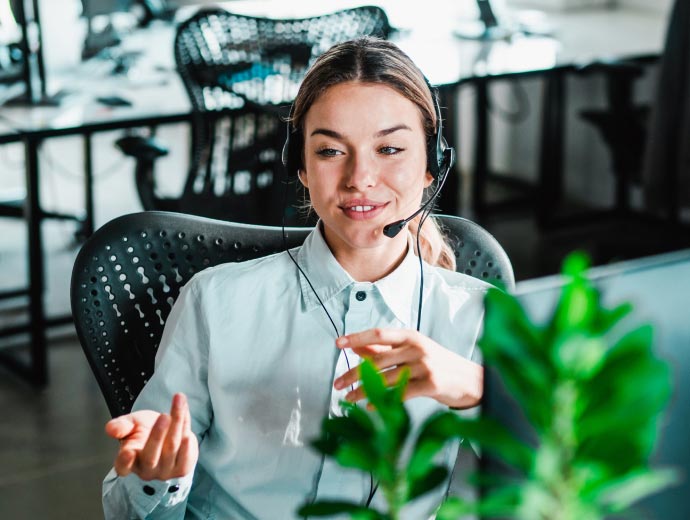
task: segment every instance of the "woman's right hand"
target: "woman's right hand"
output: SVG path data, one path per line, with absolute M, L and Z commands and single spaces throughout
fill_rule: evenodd
M 170 414 L 164 414 L 150 410 L 142 410 L 118 417 L 106 423 L 105 430 L 108 435 L 120 441 L 120 447 L 114 463 L 114 468 L 119 476 L 125 476 L 133 472 L 143 480 L 166 480 L 182 477 L 192 472 L 198 459 L 198 440 L 191 430 L 191 418 L 185 394 L 178 393 L 173 396 Z

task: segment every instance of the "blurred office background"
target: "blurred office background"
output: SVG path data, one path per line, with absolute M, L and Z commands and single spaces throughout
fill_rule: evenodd
M 37 135 L 37 179 L 41 210 L 65 217 L 41 220 L 45 283 L 42 297 L 47 317 L 57 320 L 48 330 L 48 384 L 33 384 L 0 364 L 0 518 L 100 518 L 100 481 L 110 467 L 114 446 L 101 432 L 109 414 L 68 319 L 70 269 L 86 233 L 84 167 L 91 162 L 93 199 L 92 227 L 97 228 L 118 215 L 143 210 L 135 179 L 135 160 L 114 145 L 123 136 L 154 136 L 168 151 L 156 161 L 158 194 L 171 195 L 181 192 L 191 163 L 189 101 L 175 67 L 172 45 L 176 26 L 194 13 L 205 1 L 61 0 L 0 0 L 0 296 L 0 327 L 12 331 L 26 321 L 29 277 L 27 219 L 27 173 L 31 161 L 26 134 Z M 410 52 L 433 82 L 456 82 L 445 101 L 450 110 L 444 114 L 460 159 L 455 180 L 440 210 L 474 219 L 496 235 L 513 262 L 518 282 L 556 273 L 564 254 L 579 247 L 589 252 L 597 266 L 690 247 L 688 199 L 672 195 L 688 185 L 682 173 L 672 176 L 678 183 L 660 187 L 645 161 L 650 129 L 658 101 L 664 78 L 661 67 L 674 2 L 670 0 L 497 0 L 491 3 L 494 20 L 487 19 L 482 0 L 398 2 L 364 2 L 383 6 L 394 29 L 392 39 L 416 38 Z M 221 3 L 228 10 L 263 16 L 300 18 L 358 4 L 338 2 L 244 0 Z M 0 334 L 0 354 L 26 361 L 27 334 Z M 553 97 L 554 84 L 544 81 L 551 69 L 568 68 L 558 79 L 565 95 Z M 555 192 L 548 185 L 550 164 L 562 171 Z M 169 120 L 135 123 L 143 115 L 169 115 Z M 79 126 L 106 121 L 102 129 L 84 134 Z M 478 41 L 490 22 L 496 41 Z M 135 120 L 110 130 L 108 120 Z M 436 40 L 442 32 L 453 47 L 445 48 Z M 481 194 L 476 190 L 478 168 L 483 168 Z M 690 47 L 671 49 L 679 55 L 690 52 Z M 478 90 L 476 78 L 490 78 Z M 486 143 L 478 142 L 478 134 L 486 130 Z M 560 126 L 544 116 L 560 117 Z

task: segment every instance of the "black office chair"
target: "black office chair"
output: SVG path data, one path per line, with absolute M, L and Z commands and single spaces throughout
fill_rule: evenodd
M 218 8 L 203 9 L 178 26 L 174 45 L 176 64 L 192 105 L 191 165 L 182 192 L 178 197 L 168 198 L 158 195 L 154 167 L 156 159 L 168 153 L 165 148 L 149 138 L 129 135 L 116 143 L 125 154 L 136 158 L 136 185 L 143 209 L 175 211 L 241 222 L 278 225 L 281 221 L 283 189 L 280 182 L 284 175 L 280 155 L 286 135 L 285 117 L 303 76 L 314 59 L 334 44 L 365 35 L 387 38 L 392 29 L 382 8 L 368 6 L 348 9 L 325 15 L 301 19 L 270 19 L 234 14 Z M 291 209 L 287 217 L 289 223 L 299 222 L 297 212 Z
M 165 322 L 181 287 L 197 272 L 220 263 L 246 260 L 281 251 L 283 247 L 281 228 L 234 223 L 168 212 L 141 212 L 117 218 L 98 229 L 82 248 L 75 262 L 71 282 L 71 306 L 79 339 L 113 417 L 128 413 L 135 399 L 153 372 L 154 359 Z M 500 281 L 510 290 L 514 285 L 513 270 L 507 255 L 495 238 L 477 224 L 459 217 L 437 216 L 451 240 L 457 259 L 457 270 L 490 281 Z M 293 247 L 302 243 L 312 228 L 286 228 L 286 247 Z

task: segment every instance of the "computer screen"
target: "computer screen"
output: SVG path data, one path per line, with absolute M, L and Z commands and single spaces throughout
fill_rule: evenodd
M 667 520 L 684 520 L 690 517 L 690 444 L 687 440 L 690 427 L 690 322 L 688 311 L 690 303 L 690 249 L 592 269 L 592 278 L 602 293 L 602 301 L 608 308 L 629 300 L 634 306 L 633 314 L 625 318 L 630 327 L 644 323 L 651 323 L 654 328 L 654 352 L 669 364 L 673 377 L 673 391 L 671 400 L 662 421 L 657 449 L 652 458 L 652 467 L 676 467 L 682 473 L 682 484 L 667 489 L 642 501 L 639 505 L 645 518 L 657 518 Z M 531 437 L 531 428 L 494 371 L 487 368 L 485 396 L 482 403 L 483 413 L 498 419 L 517 435 L 527 439 Z M 528 281 L 518 284 L 517 293 L 519 299 L 533 320 L 544 323 L 552 311 L 560 293 L 560 285 L 554 276 L 548 279 Z M 485 461 L 490 469 L 503 471 L 496 461 Z

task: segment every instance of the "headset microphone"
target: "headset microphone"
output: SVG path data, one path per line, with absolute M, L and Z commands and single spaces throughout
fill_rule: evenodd
M 383 234 L 390 238 L 394 238 L 407 224 L 411 220 L 428 207 L 433 201 L 440 190 L 440 185 L 430 199 L 426 202 L 410 216 L 404 219 L 385 225 L 383 229 Z
M 419 214 L 428 208 L 435 200 L 443 187 L 448 176 L 449 171 L 455 161 L 455 153 L 453 148 L 448 147 L 443 150 L 443 159 L 438 180 L 438 185 L 436 189 L 429 199 L 418 209 L 411 215 L 407 218 L 390 223 L 384 226 L 383 230 L 383 234 L 390 238 L 394 237 L 406 226 L 408 222 L 415 218 Z

